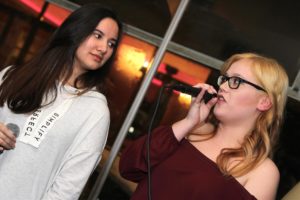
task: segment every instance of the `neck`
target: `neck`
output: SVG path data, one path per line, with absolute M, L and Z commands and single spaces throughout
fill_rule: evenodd
M 240 147 L 244 140 L 245 136 L 251 132 L 253 128 L 253 123 L 233 124 L 228 124 L 220 122 L 217 129 L 216 139 L 219 140 L 223 147 Z
M 84 71 L 78 69 L 80 68 L 76 67 L 77 66 L 76 62 L 73 66 L 73 70 L 71 75 L 67 81 L 66 80 L 66 84 L 71 85 L 69 86 L 75 87 L 75 81 L 78 77 L 84 73 Z M 79 83 L 76 85 L 80 88 L 82 85 Z

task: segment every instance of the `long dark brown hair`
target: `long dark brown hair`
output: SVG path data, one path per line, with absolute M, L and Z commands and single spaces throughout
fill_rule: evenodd
M 3 78 L 3 82 L 0 87 L 0 106 L 3 106 L 5 102 L 9 108 L 15 113 L 26 113 L 34 111 L 42 106 L 43 98 L 50 93 L 54 93 L 54 96 L 50 103 L 56 99 L 57 93 L 57 84 L 59 81 L 66 82 L 72 73 L 75 54 L 77 49 L 86 38 L 91 35 L 95 28 L 102 19 L 107 18 L 111 18 L 117 22 L 119 30 L 117 42 L 112 55 L 106 63 L 99 69 L 87 72 L 78 77 L 75 81 L 76 84 L 79 80 L 83 86 L 84 92 L 94 87 L 100 92 L 103 88 L 104 79 L 109 71 L 111 65 L 122 34 L 122 24 L 114 12 L 97 4 L 88 4 L 81 7 L 72 13 L 55 32 L 45 47 L 30 61 L 24 64 L 12 66 L 8 69 Z M 63 76 L 65 80 L 60 80 Z

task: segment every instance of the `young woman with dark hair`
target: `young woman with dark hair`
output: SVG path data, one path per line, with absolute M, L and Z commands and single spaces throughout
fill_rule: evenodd
M 21 199 L 39 200 L 44 199 L 77 199 L 81 192 L 89 176 L 100 160 L 102 151 L 106 142 L 110 119 L 106 99 L 103 93 L 104 89 L 104 79 L 109 70 L 122 34 L 122 24 L 113 12 L 96 4 L 86 4 L 72 13 L 55 32 L 45 47 L 32 60 L 25 64 L 9 66 L 0 72 L 0 148 L 1 152 L 0 159 L 0 195 L 2 200 Z M 7 124 L 13 124 L 17 129 L 10 130 Z M 19 132 L 17 138 L 14 136 L 13 132 Z

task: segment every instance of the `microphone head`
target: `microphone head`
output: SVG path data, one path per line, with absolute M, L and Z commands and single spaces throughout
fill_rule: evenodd
M 15 136 L 15 137 L 19 137 L 18 136 L 20 132 L 20 128 L 18 127 L 19 126 L 13 123 L 8 123 L 7 125 L 6 123 L 7 128 L 11 130 Z

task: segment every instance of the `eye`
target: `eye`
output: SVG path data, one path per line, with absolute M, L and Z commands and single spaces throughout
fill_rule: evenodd
M 111 48 L 115 48 L 116 44 L 117 43 L 113 41 L 109 41 L 108 44 L 109 47 Z
M 101 34 L 98 32 L 93 32 L 94 37 L 98 39 L 101 39 L 102 38 L 102 34 Z
M 223 83 L 227 81 L 229 79 L 225 76 L 222 76 L 221 79 L 222 84 Z
M 241 79 L 238 77 L 231 77 L 231 83 L 236 86 L 237 86 L 241 83 Z

